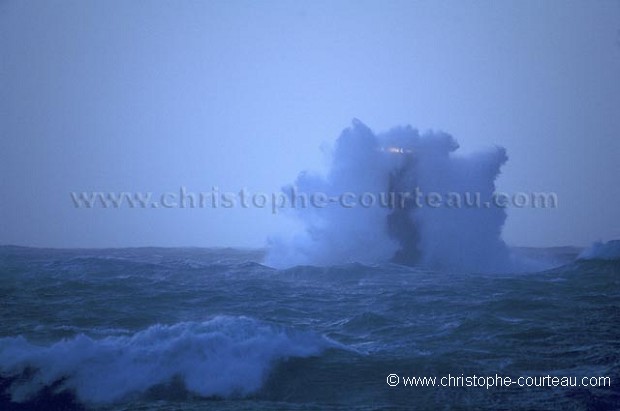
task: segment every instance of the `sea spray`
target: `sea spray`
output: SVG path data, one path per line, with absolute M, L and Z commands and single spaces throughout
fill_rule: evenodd
M 302 222 L 305 229 L 289 238 L 271 238 L 266 263 L 273 266 L 312 265 L 326 265 L 350 262 L 373 263 L 391 261 L 403 264 L 425 266 L 435 269 L 481 271 L 504 271 L 512 268 L 510 254 L 501 237 L 502 228 L 506 218 L 505 209 L 494 202 L 495 182 L 501 167 L 507 160 L 506 150 L 498 147 L 468 155 L 461 155 L 457 152 L 459 145 L 451 135 L 441 132 L 422 133 L 411 127 L 398 127 L 384 133 L 376 134 L 359 120 L 354 120 L 351 127 L 344 130 L 336 142 L 327 174 L 322 176 L 302 171 L 292 186 L 284 187 L 283 192 L 291 197 L 301 193 L 321 193 L 331 199 L 342 197 L 345 192 L 360 196 L 364 193 L 374 193 L 378 198 L 387 192 L 397 199 L 386 206 L 385 202 L 377 201 L 370 206 L 343 207 L 342 202 L 334 201 L 325 207 L 292 207 L 290 211 L 294 217 Z M 441 196 L 451 201 L 438 205 L 430 202 L 430 195 Z M 413 198 L 411 193 L 426 194 L 425 203 Z

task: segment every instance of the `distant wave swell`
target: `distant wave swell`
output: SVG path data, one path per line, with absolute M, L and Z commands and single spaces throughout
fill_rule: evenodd
M 579 255 L 578 259 L 583 260 L 595 260 L 620 261 L 620 240 L 613 240 L 605 243 L 601 242 L 597 242 L 585 250 Z

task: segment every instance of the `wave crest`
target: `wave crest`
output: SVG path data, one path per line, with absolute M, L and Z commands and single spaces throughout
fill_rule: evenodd
M 600 242 L 596 242 L 590 247 L 586 249 L 579 255 L 578 259 L 583 260 L 620 260 L 620 240 L 613 240 L 606 243 Z
M 276 361 L 292 357 L 306 357 L 320 354 L 323 350 L 335 344 L 316 334 L 287 331 L 246 317 L 227 317 L 221 316 L 202 323 L 181 323 L 173 325 L 155 325 L 129 336 L 118 336 L 95 339 L 83 334 L 45 346 L 35 345 L 20 336 L 0 339 L 0 372 L 4 378 L 15 378 L 9 389 L 12 401 L 24 403 L 46 387 L 54 386 L 56 392 L 73 391 L 80 401 L 87 403 L 107 403 L 120 400 L 132 394 L 142 393 L 151 388 L 180 378 L 187 390 L 201 396 L 229 396 L 250 394 L 260 389 L 268 372 Z

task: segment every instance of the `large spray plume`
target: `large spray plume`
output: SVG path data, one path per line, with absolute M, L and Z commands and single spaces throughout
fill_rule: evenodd
M 505 210 L 493 202 L 494 182 L 507 158 L 505 150 L 499 147 L 469 155 L 458 155 L 458 143 L 448 134 L 440 132 L 421 133 L 409 126 L 396 128 L 378 135 L 358 120 L 354 120 L 352 126 L 344 130 L 336 142 L 328 172 L 323 176 L 302 172 L 292 186 L 285 187 L 284 191 L 292 202 L 303 193 L 323 193 L 332 201 L 325 207 L 292 207 L 291 212 L 304 224 L 305 230 L 289 239 L 271 239 L 267 264 L 278 266 L 309 264 L 314 265 L 327 265 L 351 262 L 376 263 L 391 261 L 402 264 L 417 265 L 434 269 L 488 271 L 508 269 L 509 252 L 501 237 L 501 230 L 506 218 Z M 344 192 L 351 197 L 374 192 L 377 201 L 371 206 L 344 206 L 334 199 L 342 197 Z

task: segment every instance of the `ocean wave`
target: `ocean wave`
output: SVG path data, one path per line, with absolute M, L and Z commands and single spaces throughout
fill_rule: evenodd
M 269 240 L 266 261 L 268 265 L 281 268 L 309 264 L 323 266 L 353 262 L 372 264 L 390 261 L 405 265 L 422 266 L 441 271 L 510 272 L 515 269 L 508 248 L 500 235 L 507 216 L 506 210 L 492 201 L 495 190 L 495 182 L 508 158 L 505 149 L 498 147 L 471 154 L 459 154 L 459 145 L 451 135 L 441 132 L 421 132 L 409 126 L 395 128 L 383 133 L 376 133 L 356 118 L 350 127 L 343 131 L 329 154 L 327 172 L 321 175 L 305 171 L 299 174 L 295 182 L 281 189 L 284 196 L 291 205 L 303 195 L 312 199 L 314 193 L 324 193 L 329 199 L 338 199 L 350 194 L 357 200 L 348 206 L 336 200 L 330 207 L 292 207 L 289 212 L 305 228 L 289 236 L 274 237 Z M 480 206 L 464 206 L 460 199 L 451 205 L 439 202 L 431 206 L 428 193 L 472 194 L 478 198 Z M 369 194 L 373 199 L 364 206 L 364 194 Z
M 3 378 L 13 380 L 7 391 L 13 402 L 26 402 L 45 388 L 54 387 L 55 393 L 72 392 L 82 403 L 110 403 L 144 392 L 154 387 L 180 379 L 188 392 L 205 397 L 244 396 L 258 391 L 275 363 L 288 358 L 314 356 L 337 344 L 317 334 L 287 330 L 246 317 L 219 316 L 201 323 L 191 322 L 168 325 L 155 325 L 129 336 L 117 336 L 95 339 L 83 334 L 45 346 L 36 345 L 21 336 L 0 339 L 0 373 Z
M 590 247 L 586 249 L 579 255 L 578 259 L 583 260 L 620 260 L 620 240 L 613 240 L 606 243 L 598 242 L 595 243 Z

